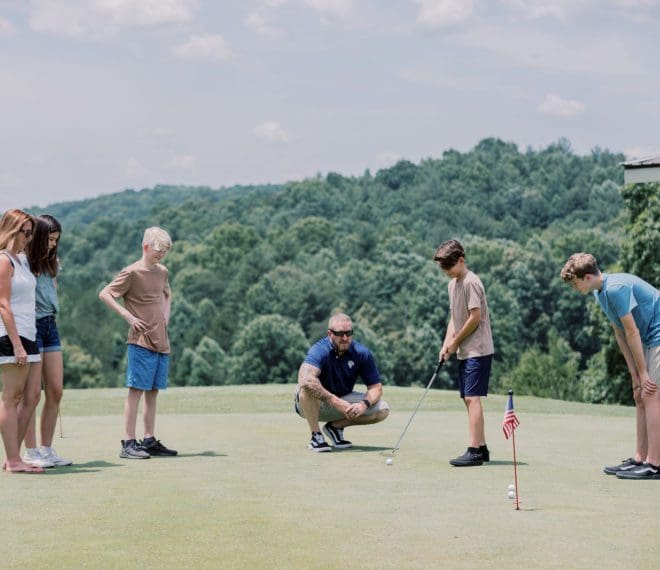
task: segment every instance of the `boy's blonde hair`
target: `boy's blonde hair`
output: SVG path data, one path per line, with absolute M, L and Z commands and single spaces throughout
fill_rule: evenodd
M 592 254 L 581 252 L 571 255 L 561 271 L 560 275 L 564 282 L 572 282 L 574 278 L 582 279 L 586 274 L 595 275 L 601 274 L 595 258 Z
M 172 241 L 170 235 L 162 228 L 154 226 L 146 229 L 143 238 L 142 245 L 148 245 L 149 247 L 157 250 L 170 249 L 172 245 Z

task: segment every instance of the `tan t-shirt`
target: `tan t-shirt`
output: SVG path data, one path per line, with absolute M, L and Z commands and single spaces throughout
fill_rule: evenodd
M 140 260 L 123 269 L 111 283 L 107 285 L 106 289 L 115 299 L 122 298 L 125 308 L 133 315 L 145 322 L 148 327 L 147 332 L 140 334 L 129 328 L 127 343 L 137 345 L 159 353 L 170 353 L 170 348 L 165 319 L 165 297 L 169 297 L 170 293 L 167 268 L 159 263 L 152 269 L 147 269 Z
M 469 317 L 469 310 L 479 307 L 481 316 L 480 324 L 459 346 L 457 352 L 457 358 L 461 360 L 473 357 L 487 356 L 494 353 L 494 349 L 487 301 L 484 287 L 479 277 L 470 270 L 462 280 L 452 279 L 448 285 L 451 315 L 455 332 L 459 332 Z

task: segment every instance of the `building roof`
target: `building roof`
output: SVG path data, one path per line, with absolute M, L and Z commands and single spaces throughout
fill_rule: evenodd
M 623 162 L 622 165 L 626 168 L 635 168 L 656 167 L 660 166 L 660 155 L 656 155 L 640 159 L 637 159 Z

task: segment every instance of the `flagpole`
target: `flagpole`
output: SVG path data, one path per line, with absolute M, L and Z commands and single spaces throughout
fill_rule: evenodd
M 513 458 L 514 474 L 515 496 L 515 510 L 519 510 L 519 495 L 518 490 L 517 467 L 516 455 L 515 436 L 515 429 L 512 433 Z

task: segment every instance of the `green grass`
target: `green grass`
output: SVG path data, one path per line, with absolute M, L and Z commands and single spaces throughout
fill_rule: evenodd
M 516 512 L 505 491 L 513 479 L 511 444 L 500 432 L 505 396 L 490 396 L 485 402 L 487 430 L 494 460 L 487 467 L 454 469 L 446 461 L 465 449 L 466 419 L 463 407 L 455 392 L 431 391 L 390 467 L 379 452 L 392 449 L 423 389 L 385 388 L 393 413 L 383 424 L 346 430 L 354 449 L 318 455 L 305 450 L 308 437 L 306 423 L 291 412 L 292 386 L 270 385 L 210 388 L 173 388 L 161 394 L 157 436 L 180 451 L 180 457 L 132 462 L 118 458 L 125 390 L 67 391 L 62 409 L 64 438 L 54 441 L 59 454 L 75 458 L 75 466 L 50 470 L 44 475 L 2 475 L 0 490 L 0 529 L 3 547 L 2 568 L 327 568 L 656 568 L 658 557 L 660 483 L 619 480 L 602 474 L 602 466 L 630 455 L 634 438 L 634 409 L 612 406 L 593 406 L 517 396 L 516 411 L 522 424 L 516 432 L 521 510 Z

